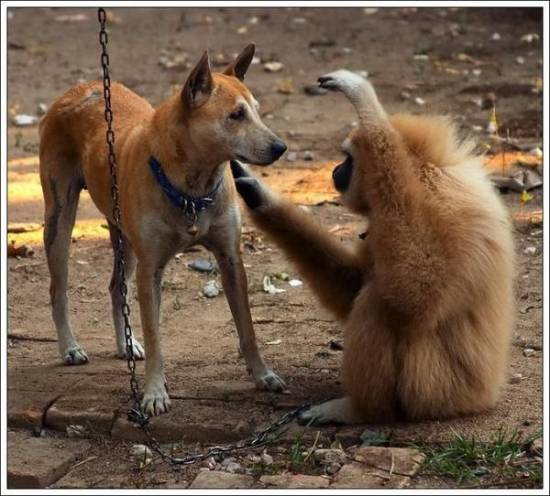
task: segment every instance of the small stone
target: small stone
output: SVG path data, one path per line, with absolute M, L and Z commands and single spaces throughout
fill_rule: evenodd
M 31 126 L 37 123 L 38 121 L 38 117 L 32 115 L 24 114 L 18 114 L 13 117 L 13 121 L 16 126 L 21 127 Z
M 86 428 L 82 425 L 73 424 L 67 426 L 66 429 L 67 436 L 70 438 L 75 438 L 73 437 L 81 438 L 86 436 Z
M 203 467 L 205 467 L 209 470 L 215 470 L 217 466 L 218 465 L 216 461 L 213 457 L 209 457 L 201 463 L 202 468 Z
M 306 150 L 303 156 L 304 160 L 309 161 L 313 160 L 314 158 L 314 154 L 310 150 Z
M 294 17 L 291 22 L 294 24 L 305 24 L 307 21 L 307 19 L 303 17 Z
M 509 382 L 511 384 L 518 384 L 522 381 L 523 377 L 522 374 L 518 373 L 515 373 L 510 377 Z
M 349 47 L 344 47 L 341 49 L 341 53 L 345 55 L 350 54 L 353 52 L 353 49 Z
M 535 350 L 531 348 L 524 348 L 523 351 L 523 355 L 526 357 L 530 357 L 534 355 L 535 354 Z
M 232 462 L 223 467 L 226 472 L 235 474 L 238 473 L 243 473 L 244 471 L 243 466 L 236 462 Z
M 409 100 L 411 98 L 411 94 L 407 91 L 403 91 L 400 93 L 400 97 L 405 100 Z
M 295 162 L 297 159 L 297 153 L 293 151 L 291 151 L 287 153 L 285 157 L 286 161 L 291 162 Z
M 365 15 L 372 15 L 376 14 L 379 10 L 378 8 L 364 8 L 363 11 Z
M 523 251 L 524 254 L 529 255 L 535 255 L 537 251 L 537 248 L 534 246 L 527 246 Z
M 238 28 L 237 31 L 238 34 L 245 34 L 249 31 L 248 30 L 247 26 L 242 26 Z
M 327 375 L 330 374 L 330 370 L 325 368 L 324 368 L 320 370 L 320 373 L 323 374 Z
M 420 106 L 424 106 L 426 103 L 426 102 L 423 98 L 419 97 L 416 97 L 414 100 L 416 104 Z
M 303 285 L 303 283 L 301 280 L 297 279 L 292 279 L 288 281 L 289 285 L 293 287 L 298 287 Z
M 280 62 L 276 61 L 270 61 L 272 62 L 268 62 L 263 65 L 265 71 L 270 73 L 279 72 L 283 69 L 284 65 Z
M 525 63 L 525 58 L 521 56 L 517 56 L 515 60 L 517 64 L 522 65 Z
M 261 462 L 265 465 L 272 465 L 274 462 L 274 460 L 272 456 L 270 455 L 264 450 L 261 456 Z
M 259 18 L 257 16 L 253 16 L 249 18 L 248 21 L 249 24 L 254 25 L 258 24 L 259 20 Z
M 337 473 L 340 469 L 341 468 L 341 464 L 337 463 L 330 463 L 332 464 L 326 466 L 325 469 L 325 473 L 330 476 L 332 476 Z
M 141 468 L 142 468 L 148 465 L 152 462 L 153 458 L 152 452 L 148 446 L 141 444 L 134 444 L 130 449 L 130 455 L 133 459 L 136 464 Z
M 44 103 L 39 103 L 37 107 L 37 111 L 38 115 L 43 115 L 47 112 L 48 108 L 48 106 Z
M 529 149 L 529 154 L 536 157 L 541 158 L 543 157 L 542 149 L 538 147 L 535 147 L 530 150 Z
M 209 261 L 204 259 L 198 259 L 191 261 L 188 265 L 189 268 L 195 270 L 199 272 L 204 272 L 208 273 L 213 271 L 217 269 L 217 266 L 215 265 Z
M 202 294 L 208 298 L 213 298 L 219 295 L 220 293 L 220 287 L 219 283 L 215 280 L 209 280 L 207 282 L 202 289 Z
M 492 34 L 491 39 L 494 41 L 499 41 L 501 39 L 501 35 L 497 32 L 496 32 Z
M 342 465 L 347 462 L 347 457 L 344 451 L 340 449 L 316 449 L 313 454 L 314 460 L 320 463 L 325 465 L 329 465 L 335 463 Z
M 480 69 L 474 69 L 473 68 L 472 73 L 475 77 L 479 77 L 482 73 L 482 70 Z
M 532 42 L 540 39 L 538 34 L 536 33 L 530 33 L 523 35 L 520 39 L 521 41 L 527 43 L 532 43 Z
M 413 57 L 414 60 L 421 61 L 427 61 L 429 60 L 429 56 L 426 54 L 415 54 Z
M 543 454 L 543 441 L 542 437 L 540 437 L 534 440 L 529 448 L 529 453 L 533 455 L 534 456 L 542 456 Z

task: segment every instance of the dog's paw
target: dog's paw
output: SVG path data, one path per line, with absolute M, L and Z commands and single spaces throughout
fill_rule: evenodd
M 141 404 L 142 411 L 150 417 L 159 415 L 168 412 L 171 405 L 171 401 L 164 385 L 160 387 L 156 387 L 146 388 Z
M 286 385 L 284 381 L 276 374 L 270 369 L 266 369 L 259 373 L 254 376 L 257 389 L 270 391 L 275 392 L 282 392 L 286 390 Z
M 298 422 L 302 424 L 317 425 L 332 423 L 339 424 L 357 424 L 363 421 L 361 414 L 356 409 L 349 397 L 344 397 L 325 402 L 318 405 L 315 405 L 300 414 Z
M 145 360 L 145 351 L 143 347 L 140 342 L 133 338 L 132 343 L 133 355 L 135 360 Z M 118 346 L 118 357 L 125 360 L 129 359 L 126 348 L 126 343 Z
M 319 85 L 323 88 L 336 90 L 340 90 L 345 92 L 356 88 L 365 84 L 365 79 L 361 76 L 353 72 L 346 70 L 339 70 L 324 75 L 318 78 Z
M 82 365 L 88 363 L 89 359 L 84 349 L 79 345 L 75 345 L 65 350 L 62 354 L 63 361 L 65 365 Z

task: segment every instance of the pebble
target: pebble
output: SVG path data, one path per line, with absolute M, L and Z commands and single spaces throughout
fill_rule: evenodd
M 413 58 L 418 61 L 427 61 L 429 60 L 429 56 L 426 54 L 415 54 Z
M 130 449 L 130 454 L 134 461 L 139 464 L 140 467 L 146 466 L 150 464 L 153 460 L 153 456 L 150 448 L 145 445 L 141 444 L 134 444 Z
M 501 35 L 497 32 L 496 32 L 492 34 L 491 39 L 494 41 L 499 41 L 501 39 Z
M 415 100 L 414 100 L 417 105 L 422 106 L 426 104 L 426 102 L 423 98 L 419 97 L 416 97 Z
M 278 72 L 282 70 L 284 66 L 281 62 L 273 61 L 272 62 L 268 62 L 263 65 L 265 71 L 268 72 L 275 73 L 273 72 Z
M 400 94 L 401 98 L 405 100 L 407 100 L 411 98 L 411 94 L 410 93 L 406 91 L 402 91 Z
M 288 282 L 291 287 L 298 287 L 303 285 L 303 283 L 301 280 L 297 279 L 292 279 L 288 281 Z
M 518 373 L 514 374 L 510 377 L 509 382 L 511 384 L 519 384 L 522 380 L 523 378 L 522 374 Z
M 77 424 L 67 425 L 66 430 L 67 436 L 70 438 L 81 438 L 85 436 L 86 432 L 86 428 L 82 425 Z
M 296 17 L 292 19 L 292 23 L 297 24 L 305 24 L 307 21 L 307 19 L 303 17 Z
M 523 251 L 524 254 L 528 255 L 532 255 L 536 254 L 537 250 L 538 249 L 534 246 L 527 246 Z
M 314 155 L 310 150 L 306 150 L 303 156 L 304 160 L 309 161 L 313 160 L 314 159 Z
M 210 272 L 216 269 L 216 266 L 209 261 L 204 259 L 198 259 L 191 261 L 188 265 L 188 267 L 199 272 Z
M 243 473 L 244 471 L 243 466 L 236 462 L 232 462 L 228 464 L 224 467 L 224 471 L 231 473 Z
M 472 73 L 475 77 L 479 77 L 482 73 L 482 70 L 480 69 L 474 69 L 473 68 Z
M 515 60 L 517 64 L 522 65 L 525 63 L 525 58 L 521 56 L 517 56 Z
M 274 460 L 272 456 L 270 455 L 264 450 L 264 451 L 261 456 L 261 462 L 265 465 L 272 465 L 274 462 Z
M 534 355 L 535 354 L 535 350 L 531 348 L 524 348 L 523 351 L 523 355 L 526 357 L 530 357 Z
M 36 116 L 25 114 L 18 114 L 14 116 L 13 121 L 15 125 L 20 127 L 31 126 L 37 123 L 38 121 L 38 117 Z
M 522 36 L 520 40 L 523 42 L 530 43 L 531 43 L 536 40 L 539 40 L 539 35 L 536 33 L 530 33 Z
M 378 8 L 364 8 L 363 11 L 365 15 L 372 15 L 376 14 L 379 10 Z
M 540 158 L 543 156 L 542 149 L 538 147 L 533 147 L 529 152 L 530 155 Z
M 342 464 L 346 463 L 347 459 L 346 455 L 344 451 L 340 449 L 316 449 L 313 454 L 314 460 L 320 463 L 327 464 L 327 465 L 335 463 L 342 465 Z
M 220 287 L 217 281 L 215 280 L 209 280 L 204 286 L 202 290 L 202 294 L 207 297 L 209 298 L 213 298 L 219 295 L 220 293 Z
M 288 152 L 285 157 L 288 162 L 295 162 L 297 159 L 297 153 L 292 151 L 290 152 Z
M 39 103 L 37 107 L 37 111 L 38 115 L 43 115 L 47 112 L 48 108 L 48 106 L 44 103 Z

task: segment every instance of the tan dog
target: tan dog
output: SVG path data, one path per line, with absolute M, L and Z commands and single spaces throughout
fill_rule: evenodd
M 472 153 L 473 143 L 458 141 L 455 128 L 445 118 L 386 114 L 369 82 L 349 71 L 337 71 L 319 79 L 322 86 L 342 91 L 358 111 L 360 125 L 342 145 L 347 159 L 333 171 L 334 183 L 346 206 L 369 219 L 369 231 L 352 252 L 323 230 L 306 213 L 269 192 L 237 162 L 231 162 L 237 188 L 251 209 L 252 219 L 272 237 L 297 264 L 320 299 L 345 324 L 343 375 L 347 396 L 311 408 L 302 415 L 304 421 L 351 423 L 397 419 L 437 419 L 479 412 L 494 405 L 505 378 L 514 312 L 513 284 L 514 258 L 509 215 L 483 170 L 480 158 Z
M 242 81 L 254 55 L 254 45 L 249 45 L 223 73 L 212 74 L 206 52 L 190 74 L 182 90 L 154 109 L 149 103 L 120 84 L 112 84 L 112 93 L 123 241 L 127 277 L 131 276 L 137 263 L 136 281 L 147 357 L 145 386 L 142 407 L 150 416 L 166 412 L 170 404 L 165 381 L 158 328 L 163 268 L 175 253 L 195 244 L 201 244 L 213 252 L 220 267 L 224 289 L 238 330 L 240 345 L 247 367 L 259 388 L 281 392 L 285 383 L 266 366 L 258 351 L 249 308 L 246 277 L 240 254 L 240 216 L 233 181 L 226 165 L 228 159 L 239 158 L 255 164 L 269 164 L 278 159 L 286 149 L 285 144 L 263 124 L 258 114 L 258 104 Z M 68 316 L 67 283 L 67 266 L 71 236 L 81 189 L 86 186 L 96 206 L 108 220 L 113 244 L 116 231 L 112 223 L 111 181 L 105 134 L 103 89 L 100 81 L 76 85 L 54 103 L 40 124 L 40 173 L 45 202 L 45 220 L 44 239 L 51 279 L 50 296 L 61 356 L 68 365 L 87 363 L 88 357 L 73 335 Z M 114 269 L 110 286 L 119 357 L 126 357 L 119 277 Z M 142 346 L 134 339 L 134 356 L 144 358 Z M 177 192 L 175 200 L 167 193 Z

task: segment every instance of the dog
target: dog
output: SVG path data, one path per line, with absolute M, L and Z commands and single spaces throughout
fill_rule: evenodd
M 256 48 L 252 44 L 247 46 L 222 73 L 212 73 L 207 51 L 191 71 L 183 87 L 156 108 L 121 84 L 113 83 L 111 90 L 119 191 L 122 246 L 128 278 L 135 272 L 145 349 L 134 337 L 133 354 L 138 360 L 147 357 L 142 410 L 150 416 L 168 412 L 170 401 L 166 386 L 159 332 L 159 310 L 163 269 L 175 253 L 200 243 L 213 253 L 220 268 L 223 287 L 238 331 L 240 346 L 247 368 L 258 388 L 280 392 L 285 388 L 285 382 L 266 365 L 258 350 L 247 295 L 247 281 L 240 253 L 241 218 L 234 185 L 226 162 L 234 157 L 258 165 L 270 165 L 286 151 L 286 145 L 262 121 L 258 113 L 259 104 L 243 82 Z M 87 364 L 88 355 L 73 335 L 68 314 L 67 280 L 69 248 L 80 192 L 85 187 L 99 210 L 108 220 L 111 241 L 114 248 L 118 238 L 113 213 L 112 186 L 107 151 L 102 82 L 97 81 L 75 85 L 54 103 L 40 123 L 40 176 L 45 204 L 44 243 L 51 278 L 50 297 L 61 357 L 65 365 Z M 119 358 L 127 358 L 120 289 L 121 279 L 117 269 L 117 249 L 110 286 L 113 316 Z
M 453 122 L 438 116 L 387 115 L 369 81 L 352 72 L 341 70 L 319 78 L 321 87 L 341 91 L 355 107 L 360 124 L 341 145 L 346 159 L 333 170 L 333 181 L 344 205 L 365 218 L 369 225 L 364 241 L 358 241 L 355 250 L 349 250 L 318 225 L 312 217 L 267 189 L 238 160 L 231 163 L 237 188 L 249 208 L 253 221 L 274 239 L 291 260 L 295 262 L 322 303 L 344 323 L 343 381 L 347 395 L 312 407 L 301 415 L 304 422 L 348 424 L 397 420 L 441 419 L 477 413 L 494 406 L 505 381 L 514 316 L 514 252 L 510 216 L 486 174 L 470 140 L 459 140 Z

